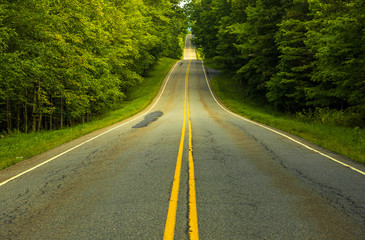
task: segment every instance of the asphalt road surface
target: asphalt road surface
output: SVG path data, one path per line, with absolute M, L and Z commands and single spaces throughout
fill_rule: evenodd
M 194 46 L 190 44 L 190 36 L 188 34 L 184 56 L 171 70 L 153 104 L 142 113 L 123 122 L 80 138 L 0 172 L 0 239 L 190 239 L 308 239 L 365 239 L 365 185 L 364 166 L 297 138 L 235 116 L 220 106 L 211 93 L 202 61 L 196 59 Z

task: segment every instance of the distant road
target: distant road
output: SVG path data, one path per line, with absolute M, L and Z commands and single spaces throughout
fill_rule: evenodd
M 279 134 L 259 125 L 231 114 L 217 103 L 210 90 L 202 61 L 196 59 L 194 46 L 190 43 L 191 35 L 187 35 L 183 59 L 173 67 L 166 79 L 156 100 L 150 108 L 135 117 L 103 130 L 88 135 L 4 170 L 0 171 L 0 239 L 190 239 L 291 239 L 365 239 L 365 176 L 360 172 L 365 172 L 364 166 L 285 133 Z M 357 171 L 333 161 L 328 156 L 354 167 Z

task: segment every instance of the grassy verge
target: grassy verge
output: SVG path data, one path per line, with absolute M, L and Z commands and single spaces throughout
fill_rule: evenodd
M 353 160 L 361 163 L 365 163 L 365 130 L 358 128 L 350 128 L 335 126 L 331 126 L 315 123 L 299 121 L 295 116 L 282 113 L 276 111 L 267 106 L 263 106 L 249 100 L 242 96 L 242 86 L 232 79 L 232 76 L 226 73 L 221 73 L 220 75 L 213 78 L 212 81 L 212 86 L 215 92 L 224 105 L 234 112 L 258 122 L 286 131 L 330 150 L 348 157 Z
M 136 87 L 127 93 L 128 99 L 120 105 L 118 109 L 107 113 L 91 122 L 60 130 L 39 132 L 27 134 L 21 133 L 11 134 L 0 140 L 0 169 L 3 169 L 16 163 L 33 156 L 89 133 L 113 124 L 132 116 L 146 108 L 152 101 L 157 94 L 164 78 L 172 66 L 177 60 L 173 59 L 164 58 L 150 71 L 142 84 Z

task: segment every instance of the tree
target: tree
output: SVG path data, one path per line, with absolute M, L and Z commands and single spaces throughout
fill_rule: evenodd
M 237 34 L 238 42 L 236 46 L 239 51 L 244 62 L 244 65 L 236 72 L 244 78 L 250 91 L 250 95 L 258 97 L 266 95 L 266 84 L 275 72 L 275 68 L 278 63 L 278 57 L 279 53 L 275 41 L 275 35 L 278 29 L 277 25 L 280 21 L 283 15 L 284 4 L 279 1 L 271 0 L 257 0 L 253 6 L 248 6 L 245 11 L 247 16 L 247 21 L 243 23 L 234 25 L 234 33 Z
M 60 128 L 87 120 L 90 116 L 98 114 L 125 99 L 127 90 L 138 84 L 143 84 L 143 76 L 161 56 L 178 57 L 182 55 L 180 38 L 184 35 L 186 27 L 185 15 L 178 6 L 178 1 L 161 0 L 157 1 L 143 0 L 128 1 L 122 0 L 115 1 L 109 0 L 15 0 L 0 2 L 0 59 L 2 63 L 0 67 L 0 131 L 11 131 L 15 128 L 22 131 Z
M 300 111 L 304 108 L 306 108 L 306 89 L 314 86 L 310 79 L 312 70 L 311 63 L 313 61 L 313 57 L 305 43 L 307 30 L 306 25 L 310 19 L 309 12 L 309 7 L 307 1 L 303 0 L 294 0 L 285 10 L 286 12 L 284 18 L 278 26 L 279 28 L 275 36 L 275 41 L 278 47 L 280 53 L 279 58 L 279 63 L 277 66 L 277 72 L 266 83 L 268 91 L 266 95 L 270 103 L 279 109 L 292 112 Z
M 355 0 L 338 0 L 334 1 L 316 0 L 310 1 L 310 9 L 314 19 L 308 23 L 307 39 L 306 43 L 310 51 L 316 57 L 313 63 L 314 69 L 311 78 L 316 84 L 314 87 L 308 88 L 306 92 L 308 100 L 308 104 L 312 106 L 327 107 L 342 109 L 357 106 L 364 106 L 365 102 L 365 61 L 364 30 L 365 24 L 364 13 L 365 5 L 363 1 Z

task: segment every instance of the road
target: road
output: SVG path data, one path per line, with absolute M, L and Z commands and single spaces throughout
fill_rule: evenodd
M 220 106 L 211 93 L 202 61 L 196 59 L 194 46 L 189 42 L 192 35 L 188 35 L 183 59 L 175 65 L 167 76 L 158 96 L 149 108 L 133 118 L 75 140 L 0 172 L 0 239 L 219 239 L 365 239 L 365 185 L 364 166 L 297 138 L 236 116 Z M 333 159 L 353 167 L 344 166 Z

